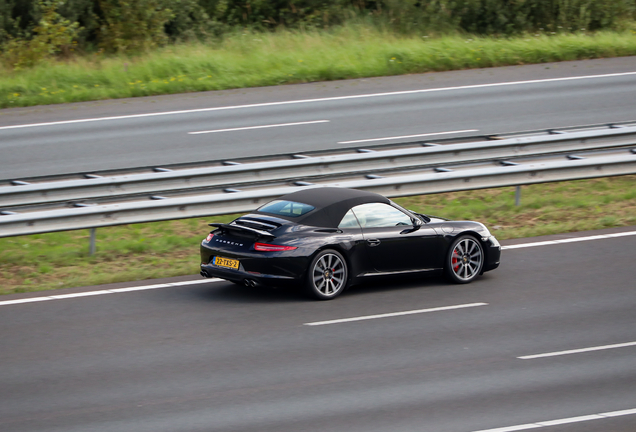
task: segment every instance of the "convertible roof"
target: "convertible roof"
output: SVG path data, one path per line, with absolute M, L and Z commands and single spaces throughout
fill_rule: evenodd
M 283 196 L 277 199 L 303 203 L 315 207 L 315 209 L 301 216 L 295 217 L 275 216 L 301 224 L 313 226 L 336 228 L 348 210 L 352 207 L 360 204 L 369 203 L 390 203 L 389 199 L 381 195 L 375 193 L 344 188 L 330 187 L 317 187 L 305 189 L 289 194 Z

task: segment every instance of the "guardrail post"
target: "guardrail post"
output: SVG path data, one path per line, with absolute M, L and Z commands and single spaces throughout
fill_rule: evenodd
M 515 206 L 519 206 L 520 205 L 521 191 L 521 186 L 519 185 L 516 186 L 515 195 Z
M 90 231 L 90 239 L 89 252 L 89 256 L 93 256 L 95 254 L 96 246 L 95 242 L 96 234 L 96 228 L 91 228 Z

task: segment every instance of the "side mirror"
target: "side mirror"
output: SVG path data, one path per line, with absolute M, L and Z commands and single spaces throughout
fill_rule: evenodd
M 426 215 L 418 213 L 412 210 L 408 210 L 412 213 L 418 216 L 423 219 L 426 223 L 430 222 L 431 218 Z M 420 221 L 421 223 L 421 220 Z
M 423 223 L 420 219 L 416 218 L 411 218 L 414 227 L 403 230 L 400 234 L 406 234 L 414 232 L 419 230 L 423 224 Z

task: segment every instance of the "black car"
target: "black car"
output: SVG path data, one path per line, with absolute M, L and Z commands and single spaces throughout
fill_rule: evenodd
M 283 196 L 228 224 L 212 223 L 215 228 L 201 244 L 201 276 L 215 277 L 250 286 L 266 285 L 273 286 L 294 285 L 303 287 L 314 298 L 325 300 L 335 298 L 348 286 L 373 276 L 431 272 L 444 272 L 455 283 L 468 283 L 484 272 L 498 268 L 500 260 L 500 244 L 482 223 L 468 221 L 454 221 L 418 214 L 402 208 L 384 196 L 369 192 L 333 187 L 312 187 Z

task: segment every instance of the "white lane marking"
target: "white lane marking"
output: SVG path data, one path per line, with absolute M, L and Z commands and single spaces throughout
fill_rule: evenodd
M 51 122 L 5 126 L 0 127 L 0 130 L 58 125 L 115 120 L 195 113 L 251 108 L 265 107 L 285 105 L 356 99 L 425 93 L 471 89 L 518 85 L 579 80 L 607 78 L 636 75 L 636 72 L 618 73 L 545 79 L 470 85 L 440 88 L 400 91 L 336 97 L 321 98 L 274 102 L 250 104 L 243 105 L 196 109 L 151 113 L 116 116 L 72 120 Z
M 37 302 L 41 301 L 52 300 L 52 298 L 48 297 L 39 297 L 35 298 L 29 298 L 12 300 L 0 302 L 0 305 L 18 304 L 23 303 Z
M 0 301 L 0 306 L 7 305 L 55 300 L 99 295 L 120 293 L 134 291 L 172 287 L 223 281 L 221 279 L 213 278 L 208 279 L 196 280 L 168 283 L 120 288 L 109 290 L 104 290 L 76 293 L 55 295 L 20 299 L 4 301 Z
M 636 409 L 628 409 L 626 410 L 617 411 L 581 416 L 573 417 L 527 424 L 505 427 L 476 431 L 473 432 L 511 432 L 550 426 L 594 420 L 636 414 Z
M 234 128 L 213 130 L 204 131 L 188 132 L 188 134 L 196 135 L 197 134 L 203 134 L 223 132 L 239 131 L 248 130 L 269 128 L 293 126 L 313 124 L 322 123 L 327 123 L 331 121 L 327 120 L 318 120 L 316 121 L 311 121 L 290 123 L 267 125 L 254 126 Z
M 588 236 L 582 237 L 575 237 L 550 241 L 535 242 L 512 245 L 502 246 L 502 250 L 516 249 L 523 248 L 534 247 L 567 243 L 587 241 L 605 239 L 621 237 L 630 236 L 636 235 L 636 231 L 630 231 L 628 232 L 624 232 L 601 235 Z
M 524 425 L 519 425 L 507 427 L 492 429 L 488 430 L 476 431 L 477 432 L 510 432 L 530 429 L 542 427 L 541 425 L 537 424 L 522 424 Z
M 145 290 L 155 289 L 166 288 L 170 286 L 171 285 L 165 284 L 154 284 L 152 285 L 138 286 L 122 288 L 110 290 L 108 290 L 114 293 L 127 292 Z
M 68 294 L 56 295 L 48 296 L 52 299 L 62 299 L 80 297 L 99 295 L 108 294 L 112 293 L 107 290 L 104 290 L 100 291 L 84 292 Z
M 563 419 L 559 419 L 550 421 L 546 421 L 537 423 L 538 425 L 543 426 L 549 426 L 565 424 L 586 421 L 605 418 L 603 416 L 596 414 L 591 415 L 581 416 Z
M 547 357 L 558 356 L 579 353 L 619 348 L 632 346 L 636 346 L 636 342 L 627 342 L 629 343 L 624 343 L 608 345 L 577 349 L 564 351 L 554 352 L 539 354 L 517 357 L 519 359 L 533 359 Z
M 347 144 L 367 142 L 371 142 L 389 140 L 398 139 L 413 138 L 429 136 L 438 135 L 443 135 L 457 133 L 477 132 L 480 130 L 474 129 L 466 130 L 451 131 L 430 133 L 402 136 L 389 137 L 369 139 L 356 140 L 350 141 L 346 141 L 338 142 L 338 144 Z
M 376 319 L 391 317 L 409 315 L 457 309 L 489 305 L 486 303 L 473 303 L 471 304 L 467 304 L 425 309 L 407 311 L 391 313 L 363 316 L 348 318 L 324 321 L 305 323 L 302 325 L 311 326 L 318 326 L 341 323 L 358 321 Z
M 601 415 L 608 417 L 615 417 L 627 415 L 636 414 L 636 408 L 632 409 L 631 409 L 616 411 L 604 413 Z

